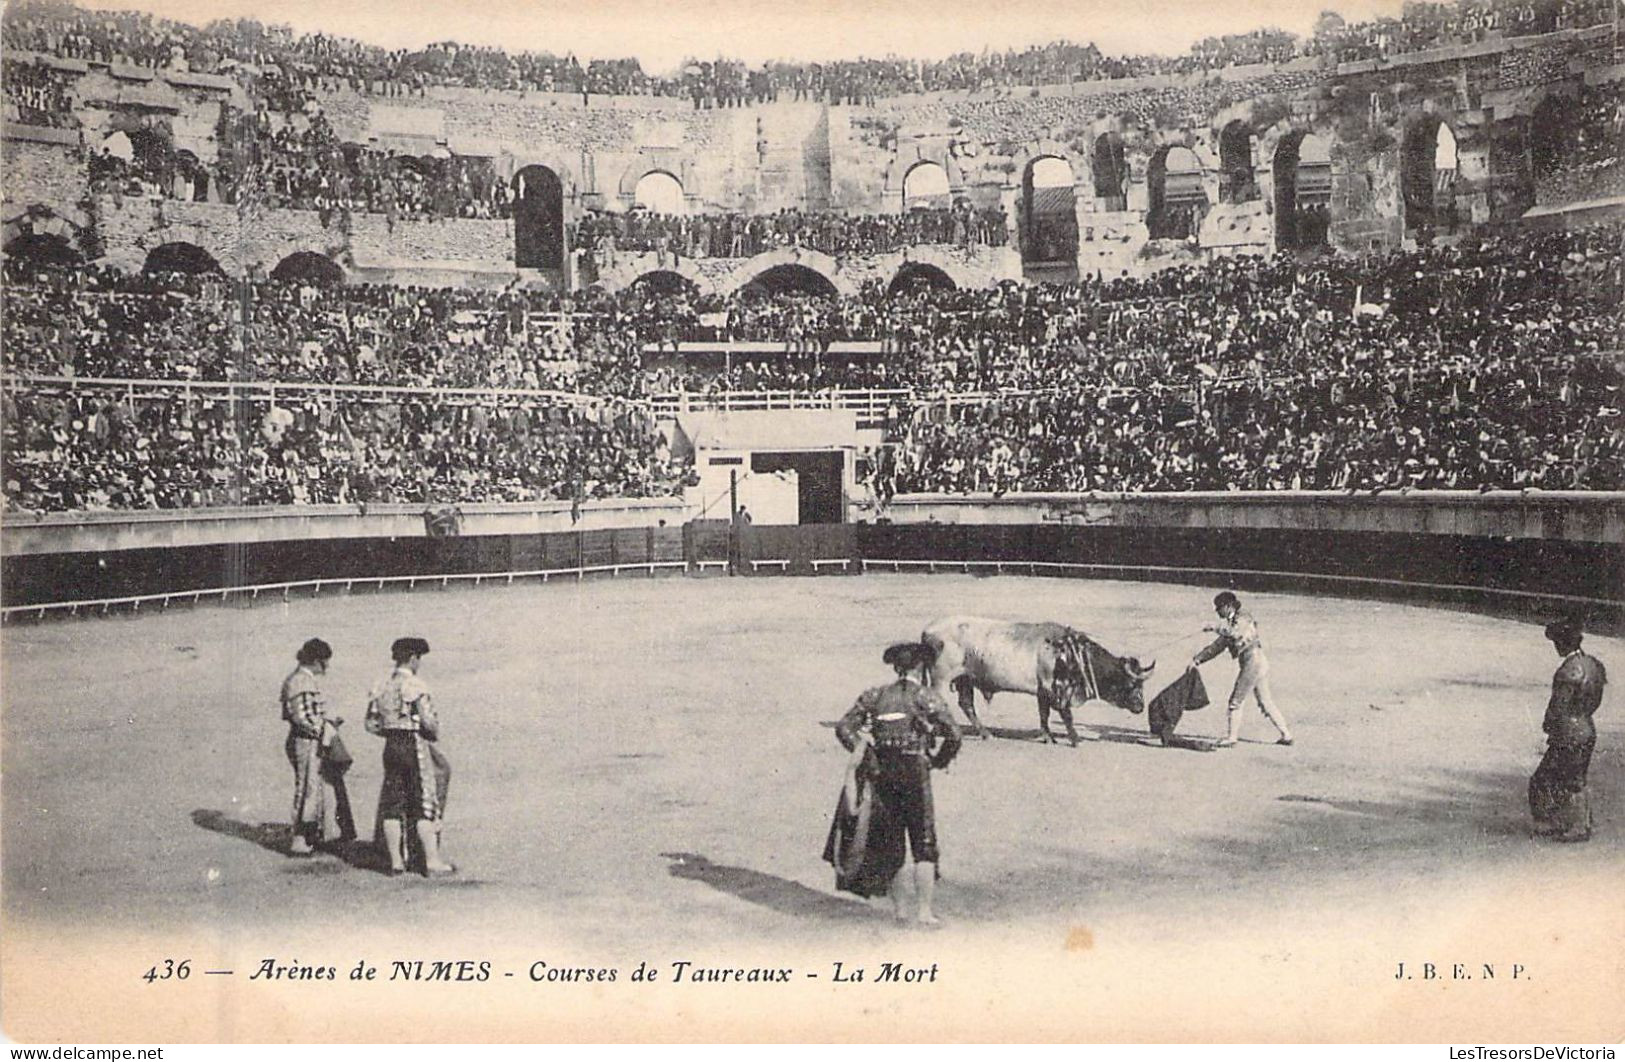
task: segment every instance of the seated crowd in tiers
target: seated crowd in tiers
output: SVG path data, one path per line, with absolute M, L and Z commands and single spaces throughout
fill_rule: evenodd
M 571 246 L 586 252 L 607 251 L 653 252 L 678 258 L 721 257 L 749 257 L 782 247 L 802 247 L 837 257 L 889 253 L 920 245 L 1005 246 L 1008 237 L 1006 213 L 999 207 L 977 209 L 963 202 L 953 207 L 915 209 L 899 214 L 853 216 L 788 209 L 768 214 L 663 215 L 638 210 L 622 214 L 598 213 L 585 216 L 574 227 Z
M 1538 160 L 1535 170 L 1537 200 L 1544 204 L 1564 204 L 1625 195 L 1625 81 L 1606 85 L 1584 87 L 1577 101 L 1562 104 L 1565 108 L 1572 107 L 1572 113 L 1564 116 L 1568 124 L 1555 136 L 1549 155 Z
M 1432 487 L 1625 488 L 1625 403 L 1619 350 L 1625 318 L 1625 228 L 1615 225 L 1365 258 L 1233 259 L 1120 281 L 967 290 L 867 288 L 855 299 L 748 292 L 722 300 L 645 288 L 556 295 L 229 279 L 216 273 L 125 275 L 99 268 L 49 266 L 8 257 L 4 301 L 6 506 L 50 510 L 395 498 L 414 501 L 595 497 L 675 491 L 684 473 L 647 420 L 645 397 L 665 390 L 899 388 L 880 490 L 1135 490 Z M 784 353 L 677 355 L 674 341 L 695 326 L 722 337 L 769 339 Z M 879 338 L 879 353 L 831 353 L 831 338 Z M 375 392 L 300 391 L 297 384 L 372 384 Z M 273 384 L 224 392 L 207 381 Z M 135 386 L 86 382 L 95 378 L 165 381 Z M 574 393 L 499 395 L 497 388 Z
M 1001 52 L 961 53 L 940 61 L 888 58 L 809 63 L 772 62 L 753 64 L 724 58 L 688 61 L 669 76 L 652 76 L 634 59 L 591 59 L 445 42 L 414 50 L 391 50 L 321 33 L 297 35 L 288 27 L 224 18 L 199 27 L 134 12 L 90 10 L 56 0 L 26 0 L 8 7 L 1 36 L 5 47 L 74 59 L 219 74 L 261 81 L 263 94 L 281 109 L 296 109 L 313 89 L 342 87 L 386 95 L 421 94 L 436 86 L 591 95 L 658 95 L 692 100 L 694 107 L 730 107 L 783 99 L 807 99 L 854 104 L 871 103 L 878 97 L 942 90 L 971 90 L 1192 73 L 1316 56 L 1347 62 L 1470 42 L 1600 25 L 1614 19 L 1614 0 L 1460 0 L 1454 3 L 1406 3 L 1402 16 L 1349 24 L 1333 13 L 1323 14 L 1309 39 L 1271 28 L 1200 40 L 1183 55 L 1106 56 L 1095 45 L 1060 42 Z
M 1340 353 L 1331 369 L 1213 389 L 1155 386 L 1122 391 L 1099 389 L 1011 397 L 912 420 L 895 452 L 881 493 L 928 492 L 1444 489 L 1515 488 L 1618 490 L 1625 487 L 1625 419 L 1621 415 L 1621 372 L 1617 360 L 1576 357 L 1531 362 L 1513 353 L 1396 371 L 1382 357 L 1361 358 Z
M 90 388 L 72 391 L 7 391 L 3 398 L 5 499 L 8 510 L 75 511 L 384 502 L 443 504 L 482 501 L 533 501 L 665 496 L 680 493 L 690 469 L 674 461 L 646 411 L 623 404 L 580 406 L 564 402 L 502 400 L 452 401 L 427 395 L 367 400 L 287 393 L 227 399 L 175 389 L 137 392 Z

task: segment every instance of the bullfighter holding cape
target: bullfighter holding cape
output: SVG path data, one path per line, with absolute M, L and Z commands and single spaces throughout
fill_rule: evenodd
M 891 895 L 897 917 L 903 918 L 901 879 L 906 860 L 905 841 L 914 858 L 919 921 L 933 925 L 937 920 L 932 910 L 938 859 L 930 769 L 945 769 L 959 751 L 962 738 L 945 702 L 918 680 L 933 661 L 934 653 L 924 643 L 893 644 L 882 657 L 897 672 L 897 682 L 867 690 L 836 727 L 837 740 L 852 754 L 823 857 L 836 868 L 837 888 L 865 897 Z

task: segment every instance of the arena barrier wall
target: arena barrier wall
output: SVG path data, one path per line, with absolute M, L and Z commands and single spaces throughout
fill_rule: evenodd
M 629 520 L 653 519 L 649 525 L 506 534 L 468 534 L 478 516 L 525 520 L 524 513 L 469 514 L 460 537 L 427 537 L 420 509 L 414 510 L 415 534 L 375 537 L 360 534 L 171 545 L 187 515 L 164 515 L 149 546 L 100 550 L 77 548 L 13 550 L 13 527 L 7 521 L 2 577 L 7 618 L 62 612 L 152 607 L 217 597 L 362 590 L 388 586 L 572 576 L 736 571 L 740 575 L 824 574 L 914 570 L 1172 581 L 1203 585 L 1449 602 L 1506 613 L 1537 615 L 1573 609 L 1616 625 L 1625 613 L 1625 494 L 1382 496 L 1223 494 L 1102 498 L 1078 496 L 899 497 L 885 522 L 785 527 L 746 526 L 734 538 L 725 520 L 659 525 L 658 507 L 620 509 Z M 61 525 L 65 541 L 82 547 L 91 523 Z M 300 517 L 285 510 L 264 515 L 271 529 Z M 222 519 L 218 513 L 189 514 L 204 524 Z M 132 523 L 112 541 L 127 542 Z
M 1186 494 L 1105 496 L 1058 495 L 898 496 L 888 509 L 889 522 L 862 528 L 859 546 L 867 570 L 953 570 L 1169 581 L 1242 589 L 1288 590 L 1451 603 L 1506 614 L 1538 615 L 1577 610 L 1615 626 L 1625 617 L 1625 494 L 1602 492 L 1433 492 L 1401 494 L 1191 492 Z
M 58 514 L 7 513 L 0 528 L 4 556 L 82 552 L 113 552 L 137 549 L 242 543 L 320 540 L 332 538 L 410 538 L 425 534 L 425 505 L 421 504 L 324 505 Z M 629 498 L 586 502 L 576 511 L 570 502 L 466 503 L 456 507 L 463 535 L 525 534 L 614 528 L 679 526 L 688 518 L 680 498 Z

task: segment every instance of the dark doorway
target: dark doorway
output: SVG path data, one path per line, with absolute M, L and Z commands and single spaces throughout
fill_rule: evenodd
M 1092 174 L 1095 195 L 1102 210 L 1110 212 L 1126 210 L 1126 187 L 1129 179 L 1122 140 L 1116 133 L 1106 133 L 1097 138 L 1094 144 Z
M 1259 195 L 1253 160 L 1253 131 L 1247 123 L 1237 119 L 1225 126 L 1220 137 L 1220 201 L 1224 203 L 1240 203 L 1258 199 Z
M 901 266 L 888 286 L 886 295 L 909 294 L 923 289 L 940 290 L 954 290 L 956 286 L 948 275 L 938 267 L 924 263 L 908 262 Z
M 296 252 L 283 259 L 272 271 L 271 278 L 283 283 L 301 283 L 320 288 L 340 285 L 345 281 L 342 269 L 326 255 L 314 252 Z
M 544 166 L 532 165 L 520 170 L 513 179 L 514 204 L 515 260 L 516 267 L 549 270 L 562 270 L 564 253 L 563 197 L 562 182 L 553 171 Z
M 785 264 L 772 267 L 759 274 L 740 290 L 745 296 L 799 294 L 833 298 L 837 295 L 837 290 L 830 280 L 812 268 L 797 264 Z
M 656 270 L 642 274 L 631 283 L 630 287 L 638 292 L 657 295 L 694 296 L 698 294 L 698 287 L 687 278 L 671 270 Z
M 1402 144 L 1401 167 L 1401 185 L 1405 211 L 1405 228 L 1423 241 L 1435 235 L 1449 235 L 1456 231 L 1455 188 L 1459 159 L 1456 138 L 1449 126 L 1439 116 L 1427 115 L 1409 125 Z
M 67 268 L 82 264 L 83 258 L 66 238 L 58 234 L 28 232 L 17 236 L 4 245 L 5 257 L 26 261 L 32 265 L 59 268 Z
M 798 474 L 799 524 L 827 524 L 844 522 L 842 479 L 844 468 L 844 453 L 838 450 L 818 451 L 753 453 L 751 457 L 751 472 L 756 475 L 788 470 Z
M 197 245 L 183 242 L 174 242 L 161 245 L 149 252 L 142 269 L 149 273 L 184 273 L 188 274 L 221 273 L 222 269 L 214 257 Z

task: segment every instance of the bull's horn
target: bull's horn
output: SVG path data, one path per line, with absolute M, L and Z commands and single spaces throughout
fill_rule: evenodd
M 1154 658 L 1148 663 L 1142 666 L 1140 664 L 1138 658 L 1130 658 L 1130 668 L 1136 676 L 1142 678 L 1151 674 L 1157 664 Z

